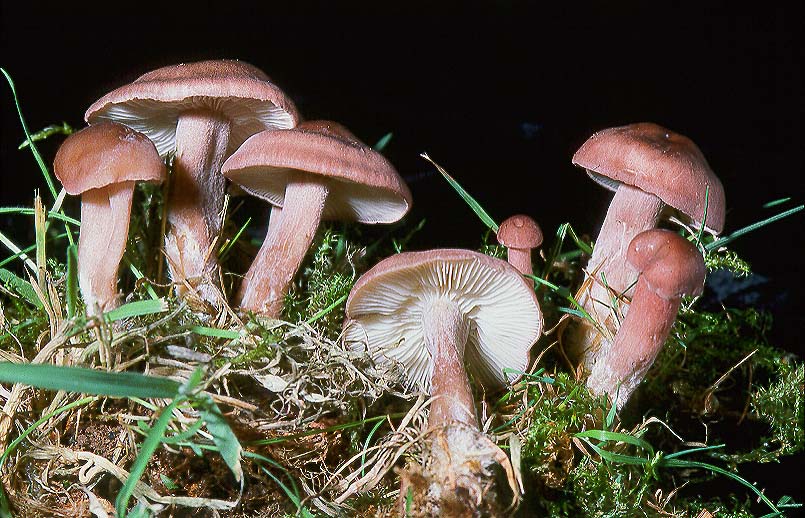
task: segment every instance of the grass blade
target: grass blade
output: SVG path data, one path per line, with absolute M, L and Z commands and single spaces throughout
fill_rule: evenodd
M 77 253 L 77 245 L 71 245 L 67 247 L 66 260 L 66 278 L 65 295 L 67 307 L 68 319 L 76 315 L 79 295 L 78 294 L 78 276 Z
M 64 390 L 70 392 L 120 397 L 159 398 L 171 398 L 176 396 L 180 387 L 179 383 L 171 379 L 130 372 L 110 372 L 78 367 L 47 365 L 22 364 L 7 362 L 0 362 L 0 381 L 8 383 L 18 383 L 50 390 Z
M 128 478 L 118 494 L 115 503 L 116 512 L 118 517 L 125 517 L 129 501 L 134 491 L 136 485 L 144 473 L 150 459 L 159 445 L 172 417 L 173 410 L 177 408 L 179 404 L 186 399 L 180 396 L 163 409 L 157 421 L 154 425 L 141 446 L 138 454 L 131 468 Z
M 215 338 L 230 339 L 230 340 L 240 338 L 241 334 L 236 331 L 200 326 L 194 326 L 190 328 L 191 332 L 198 335 Z
M 393 136 L 393 132 L 389 132 L 382 137 L 377 141 L 373 147 L 374 150 L 378 152 L 382 152 L 387 146 L 390 142 Z
M 219 453 L 239 483 L 243 485 L 243 474 L 241 463 L 242 446 L 222 414 L 218 406 L 213 401 L 209 395 L 199 409 L 200 417 L 204 420 L 207 429 L 212 436 L 214 443 L 218 449 Z
M 800 205 L 759 222 L 749 225 L 738 230 L 729 235 L 712 242 L 705 246 L 706 250 L 709 251 L 715 250 L 722 246 L 723 246 L 746 234 L 762 227 L 790 216 L 805 209 L 805 205 Z
M 157 314 L 168 310 L 167 302 L 163 299 L 146 300 L 130 302 L 119 307 L 104 314 L 104 318 L 108 321 L 116 321 L 128 318 Z
M 307 324 L 311 324 L 326 315 L 336 307 L 342 303 L 348 298 L 348 294 L 344 294 L 327 307 L 321 310 L 311 317 L 304 322 Z
M 0 214 L 35 215 L 35 211 L 33 208 L 25 207 L 2 207 L 0 210 Z M 76 226 L 80 226 L 80 221 L 57 212 L 51 211 L 47 213 L 47 217 L 61 221 Z
M 238 241 L 243 233 L 249 225 L 251 221 L 251 216 L 246 221 L 240 228 L 230 241 L 228 241 L 220 248 L 218 256 L 219 257 L 219 261 L 223 261 L 237 241 Z
M 31 284 L 7 269 L 0 268 L 0 281 L 9 285 L 24 299 L 39 309 L 43 307 L 42 303 L 36 294 Z
M 439 165 L 432 160 L 425 152 L 419 155 L 434 165 L 441 174 L 488 228 L 497 233 L 499 227 L 492 218 L 470 194 L 461 187 L 461 185 Z
M 786 197 L 779 199 L 768 202 L 762 205 L 762 208 L 766 209 L 768 208 L 772 208 L 779 205 L 786 203 L 792 199 L 791 197 Z
M 25 135 L 26 141 L 30 143 L 30 149 L 43 175 L 54 200 L 57 198 L 58 194 L 48 169 L 42 157 L 33 141 L 32 137 L 29 131 L 22 112 L 14 82 L 8 73 L 4 68 L 0 68 L 0 72 L 4 75 L 10 87 L 16 108 L 19 120 Z
M 615 442 L 621 442 L 633 445 L 647 451 L 652 455 L 654 453 L 651 445 L 644 440 L 629 434 L 604 430 L 597 430 L 593 429 L 573 434 L 577 437 L 595 439 L 600 441 Z

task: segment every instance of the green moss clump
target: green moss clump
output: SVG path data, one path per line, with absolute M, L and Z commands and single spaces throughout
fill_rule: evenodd
M 739 257 L 737 253 L 727 249 L 722 250 L 707 252 L 704 257 L 706 267 L 709 273 L 716 270 L 727 270 L 740 277 L 746 276 L 751 274 L 751 268 L 748 262 Z
M 354 251 L 345 234 L 327 228 L 317 237 L 303 266 L 297 282 L 291 292 L 286 296 L 284 313 L 287 319 L 293 322 L 305 321 L 329 309 L 318 321 L 317 327 L 331 337 L 336 336 L 340 333 L 344 315 L 343 306 L 332 308 L 339 300 L 348 295 L 356 278 L 355 266 L 352 261 Z
M 776 379 L 767 386 L 758 388 L 751 396 L 752 413 L 756 419 L 768 424 L 769 432 L 760 440 L 760 447 L 741 455 L 732 455 L 729 459 L 738 462 L 766 462 L 777 461 L 782 456 L 791 455 L 802 451 L 805 445 L 805 363 L 795 364 L 780 361 Z

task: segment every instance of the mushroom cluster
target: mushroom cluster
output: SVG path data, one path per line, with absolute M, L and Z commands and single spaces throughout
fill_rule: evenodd
M 69 194 L 82 194 L 79 246 L 79 285 L 89 315 L 98 315 L 117 306 L 117 271 L 125 250 L 135 181 L 160 182 L 166 179 L 165 159 L 170 162 L 164 252 L 176 293 L 208 312 L 228 305 L 216 252 L 222 225 L 227 181 L 272 206 L 265 240 L 232 300 L 241 311 L 274 319 L 282 317 L 283 301 L 323 219 L 386 225 L 400 220 L 412 206 L 411 192 L 390 162 L 333 121 L 301 121 L 292 100 L 260 70 L 241 61 L 219 60 L 169 66 L 150 72 L 100 98 L 85 112 L 88 126 L 67 139 L 56 154 L 54 170 Z M 507 219 L 498 229 L 497 240 L 508 249 L 508 262 L 469 250 L 447 249 L 400 253 L 381 261 L 359 278 L 347 299 L 343 339 L 349 349 L 366 352 L 377 363 L 402 368 L 407 390 L 430 394 L 429 416 L 423 434 L 429 437 L 430 459 L 414 477 L 403 474 L 401 496 L 411 491 L 420 515 L 476 515 L 486 500 L 493 464 L 505 464 L 508 458 L 481 432 L 474 390 L 500 391 L 532 368 L 529 351 L 542 334 L 543 318 L 534 287 L 531 251 L 542 244 L 542 230 L 530 216 L 520 214 Z M 615 194 L 591 256 L 578 300 L 597 325 L 573 318 L 560 339 L 564 350 L 584 368 L 591 391 L 609 396 L 618 410 L 625 406 L 664 344 L 684 296 L 700 295 L 706 274 L 702 254 L 692 242 L 659 225 L 672 222 L 718 234 L 724 225 L 724 190 L 695 143 L 656 124 L 643 123 L 603 130 L 592 136 L 575 154 L 572 161 Z
M 244 311 L 279 319 L 285 295 L 322 218 L 375 224 L 397 222 L 411 207 L 411 193 L 392 165 L 339 124 L 328 121 L 301 122 L 295 104 L 262 70 L 237 60 L 216 60 L 167 66 L 145 74 L 97 100 L 84 114 L 89 126 L 68 138 L 57 153 L 54 170 L 70 194 L 82 194 L 82 229 L 79 247 L 80 288 L 90 314 L 111 310 L 116 305 L 116 274 L 126 243 L 134 181 L 162 181 L 165 177 L 165 158 L 170 164 L 164 251 L 175 292 L 197 309 L 218 310 L 227 304 L 217 257 L 217 243 L 222 227 L 227 178 L 247 192 L 272 204 L 271 219 L 263 246 L 247 272 L 234 302 Z

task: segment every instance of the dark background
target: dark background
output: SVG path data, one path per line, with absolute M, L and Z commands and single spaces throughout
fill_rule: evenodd
M 31 131 L 62 120 L 80 128 L 84 111 L 96 98 L 154 68 L 179 62 L 216 58 L 239 58 L 264 69 L 295 101 L 304 118 L 339 120 L 370 145 L 390 130 L 395 135 L 385 153 L 409 182 L 415 202 L 410 221 L 428 218 L 424 230 L 412 244 L 418 248 L 441 246 L 478 247 L 482 226 L 468 208 L 418 154 L 425 150 L 471 192 L 498 222 L 517 212 L 529 213 L 551 234 L 561 222 L 570 221 L 578 231 L 595 236 L 611 196 L 569 163 L 574 150 L 597 129 L 641 121 L 653 121 L 691 137 L 697 143 L 724 184 L 727 198 L 726 234 L 803 201 L 802 116 L 803 103 L 801 19 L 794 10 L 766 2 L 744 12 L 727 3 L 691 8 L 654 3 L 612 2 L 546 8 L 536 3 L 493 2 L 482 8 L 406 4 L 407 8 L 380 8 L 382 2 L 333 10 L 308 3 L 293 10 L 274 3 L 198 2 L 181 6 L 168 1 L 155 5 L 88 7 L 76 4 L 43 7 L 36 2 L 2 3 L 1 64 L 13 76 Z M 778 346 L 803 354 L 802 213 L 735 241 L 733 246 L 765 280 L 752 291 L 753 304 L 772 310 L 776 320 L 772 338 Z M 23 137 L 6 84 L 1 85 L 0 200 L 0 206 L 31 204 L 32 189 L 45 187 L 29 153 L 15 151 Z M 24 233 L 31 222 L 16 216 L 0 219 L 3 232 Z M 794 199 L 782 208 L 762 209 L 763 203 L 789 196 Z M 49 162 L 61 138 L 56 138 L 40 147 Z

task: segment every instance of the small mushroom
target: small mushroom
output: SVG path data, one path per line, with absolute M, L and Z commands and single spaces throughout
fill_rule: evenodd
M 54 161 L 54 172 L 70 195 L 81 195 L 81 228 L 79 238 L 78 263 L 79 286 L 89 314 L 94 315 L 113 309 L 117 304 L 117 271 L 126 246 L 135 181 L 162 182 L 166 175 L 165 167 L 153 143 L 144 135 L 118 123 L 102 122 L 85 128 L 69 136 L 59 148 Z
M 223 161 L 250 136 L 265 129 L 294 127 L 299 119 L 293 103 L 262 71 L 247 63 L 231 60 L 215 60 L 167 66 L 142 75 L 133 82 L 109 93 L 94 103 L 86 112 L 85 119 L 90 123 L 107 120 L 120 122 L 145 134 L 152 140 L 163 157 L 175 152 L 167 216 L 170 225 L 165 240 L 165 249 L 171 274 L 179 296 L 186 293 L 185 282 L 207 303 L 219 308 L 224 301 L 218 287 L 219 271 L 214 243 L 220 232 L 226 182 L 220 171 Z
M 543 234 L 541 229 L 534 219 L 526 215 L 516 215 L 510 217 L 500 224 L 497 234 L 498 243 L 507 247 L 507 261 L 525 275 L 533 274 L 531 255 L 531 250 L 539 247 L 543 241 Z
M 623 407 L 642 380 L 666 341 L 677 314 L 683 296 L 695 296 L 701 294 L 706 274 L 706 269 L 702 255 L 693 244 L 679 235 L 668 230 L 656 229 L 639 233 L 629 245 L 626 260 L 639 274 L 630 309 L 615 337 L 613 344 L 606 354 L 596 362 L 586 383 L 594 393 L 609 394 L 619 410 Z
M 639 123 L 602 130 L 590 137 L 573 156 L 573 163 L 586 169 L 590 177 L 601 185 L 615 192 L 586 269 L 585 285 L 590 287 L 578 298 L 586 311 L 602 325 L 615 325 L 611 299 L 629 298 L 637 277 L 637 271 L 624 259 L 628 245 L 638 233 L 657 227 L 666 213 L 674 212 L 683 222 L 715 234 L 722 231 L 725 214 L 725 198 L 722 184 L 710 168 L 699 148 L 689 138 L 652 123 Z M 594 363 L 602 338 L 596 329 L 585 322 L 564 341 L 565 349 L 573 358 L 581 358 L 588 368 Z M 625 315 L 629 308 L 624 304 L 620 311 Z
M 277 319 L 282 311 L 285 295 L 312 241 L 321 219 L 352 221 L 371 224 L 395 222 L 404 216 L 411 206 L 411 195 L 406 185 L 394 168 L 384 157 L 361 142 L 340 124 L 328 121 L 308 121 L 291 130 L 261 132 L 251 137 L 224 163 L 223 174 L 250 194 L 265 200 L 282 211 L 272 209 L 271 220 L 265 240 L 244 278 L 235 300 L 241 309 Z
M 385 259 L 364 274 L 354 286 L 347 301 L 344 339 L 347 346 L 356 351 L 367 350 L 379 365 L 401 365 L 408 387 L 430 393 L 433 398 L 427 425 L 435 434 L 428 444 L 429 460 L 416 476 L 403 475 L 401 497 L 410 489 L 414 496 L 415 516 L 474 516 L 479 507 L 492 505 L 495 499 L 491 466 L 508 464 L 506 456 L 479 431 L 474 401 L 467 370 L 489 391 L 502 387 L 527 369 L 529 350 L 541 334 L 543 319 L 533 288 L 514 267 L 501 260 L 467 250 L 445 249 L 403 253 Z

